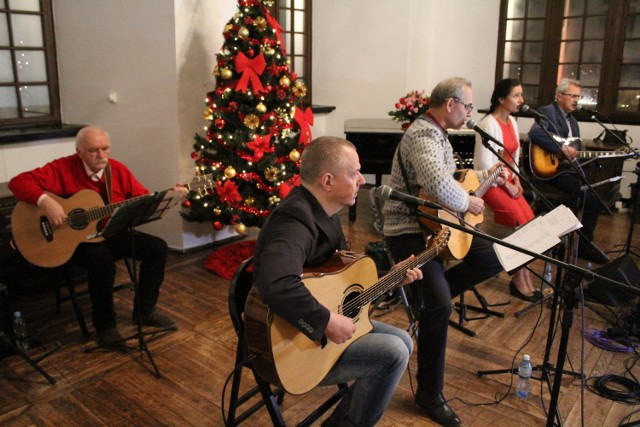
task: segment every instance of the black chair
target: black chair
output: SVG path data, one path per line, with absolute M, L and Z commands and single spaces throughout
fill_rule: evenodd
M 245 260 L 237 269 L 230 283 L 228 300 L 230 316 L 238 339 L 235 363 L 235 368 L 233 373 L 231 393 L 229 401 L 229 407 L 226 417 L 226 426 L 237 426 L 248 418 L 258 410 L 265 406 L 269 413 L 273 426 L 286 426 L 279 406 L 283 401 L 285 392 L 278 388 L 274 387 L 260 377 L 252 364 L 245 337 L 244 313 L 246 300 L 253 283 L 253 276 L 250 270 L 253 259 L 252 257 Z M 349 388 L 346 384 L 339 384 L 339 389 L 303 420 L 297 426 L 309 426 L 340 400 Z M 252 373 L 256 386 L 240 395 L 240 388 L 243 369 L 248 369 Z M 240 407 L 249 405 L 252 398 L 259 394 L 262 399 L 254 403 L 243 411 L 239 412 Z M 223 416 L 224 414 L 224 401 L 223 403 Z

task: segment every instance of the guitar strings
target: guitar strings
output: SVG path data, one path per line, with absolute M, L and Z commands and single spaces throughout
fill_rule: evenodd
M 381 290 L 391 290 L 397 283 L 401 281 L 407 270 L 420 266 L 427 262 L 439 252 L 440 247 L 449 237 L 440 239 L 433 247 L 423 252 L 405 266 L 407 267 L 389 273 L 382 278 L 375 284 L 366 289 L 355 298 L 342 306 L 342 314 L 348 317 L 354 317 L 360 310 L 363 306 L 373 301 L 378 296 L 382 294 Z

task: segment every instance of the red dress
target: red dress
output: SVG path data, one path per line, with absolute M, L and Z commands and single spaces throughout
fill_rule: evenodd
M 504 187 L 494 186 L 489 189 L 483 197 L 486 204 L 491 208 L 494 213 L 494 219 L 496 223 L 512 228 L 524 224 L 535 217 L 526 199 L 521 195 L 514 199 L 506 191 Z M 519 147 L 519 142 L 509 121 L 508 125 L 498 120 L 501 130 L 503 143 L 507 152 L 502 154 L 505 160 L 511 160 L 511 157 Z

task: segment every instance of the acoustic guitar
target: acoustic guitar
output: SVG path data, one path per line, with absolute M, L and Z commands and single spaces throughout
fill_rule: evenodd
M 50 224 L 44 210 L 35 205 L 19 201 L 14 208 L 11 218 L 11 225 L 14 241 L 19 251 L 25 259 L 37 266 L 50 268 L 62 265 L 69 260 L 80 243 L 98 243 L 104 241 L 103 237 L 98 236 L 98 228 L 102 220 L 111 216 L 116 209 L 144 198 L 155 197 L 151 195 L 145 195 L 125 200 L 121 202 L 105 205 L 100 195 L 96 191 L 85 189 L 68 198 L 63 198 L 49 192 L 45 193 L 61 204 L 67 216 L 66 222 L 61 227 L 55 227 Z M 190 190 L 197 191 L 202 191 L 213 187 L 212 175 L 196 176 L 186 187 Z
M 491 186 L 499 177 L 504 167 L 503 165 L 499 165 L 493 173 L 481 184 L 474 170 L 472 169 L 464 169 L 456 172 L 459 185 L 471 195 L 478 197 L 482 197 Z M 466 256 L 472 243 L 473 235 L 453 228 L 450 231 L 451 234 L 446 248 L 437 257 L 442 260 L 453 259 L 461 259 Z M 456 215 L 441 209 L 434 209 L 424 206 L 418 208 L 423 212 L 454 223 L 458 223 L 464 227 L 468 226 L 473 227 L 483 222 L 483 213 L 476 215 L 469 213 L 457 213 Z M 428 234 L 433 234 L 433 232 L 441 229 L 442 225 L 436 221 L 422 216 L 418 216 L 419 221 Z M 419 196 L 426 200 L 430 200 L 422 190 Z
M 574 172 L 572 168 L 568 167 L 568 162 L 562 152 L 552 153 L 546 151 L 537 144 L 529 143 L 529 157 L 530 169 L 533 175 L 540 180 L 548 180 L 564 173 Z M 579 159 L 612 158 L 623 158 L 633 156 L 629 153 L 624 151 L 588 151 L 578 150 L 580 147 L 580 138 L 574 138 L 575 141 L 570 145 L 577 149 L 576 156 Z
M 449 232 L 445 230 L 435 238 L 435 244 L 415 257 L 411 262 L 401 268 L 392 271 L 378 280 L 375 262 L 368 256 L 345 251 L 338 252 L 320 268 L 312 271 L 305 271 L 302 276 L 302 282 L 317 301 L 334 312 L 352 318 L 356 326 L 356 331 L 350 340 L 342 344 L 337 344 L 330 341 L 323 343 L 312 340 L 302 333 L 293 325 L 271 311 L 269 307 L 262 303 L 257 289 L 255 285 L 250 292 L 245 307 L 245 320 L 246 336 L 249 352 L 255 356 L 252 363 L 262 378 L 292 394 L 302 394 L 317 386 L 330 370 L 338 359 L 351 343 L 371 331 L 373 327 L 369 318 L 369 306 L 371 302 L 392 289 L 406 276 L 406 270 L 421 266 L 433 258 L 446 244 Z

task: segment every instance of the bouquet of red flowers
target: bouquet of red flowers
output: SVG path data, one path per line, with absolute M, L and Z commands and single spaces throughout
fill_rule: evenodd
M 389 111 L 389 115 L 395 120 L 401 123 L 409 122 L 410 123 L 428 110 L 430 102 L 430 95 L 424 91 L 415 91 L 415 90 L 408 93 L 395 104 L 395 110 Z

